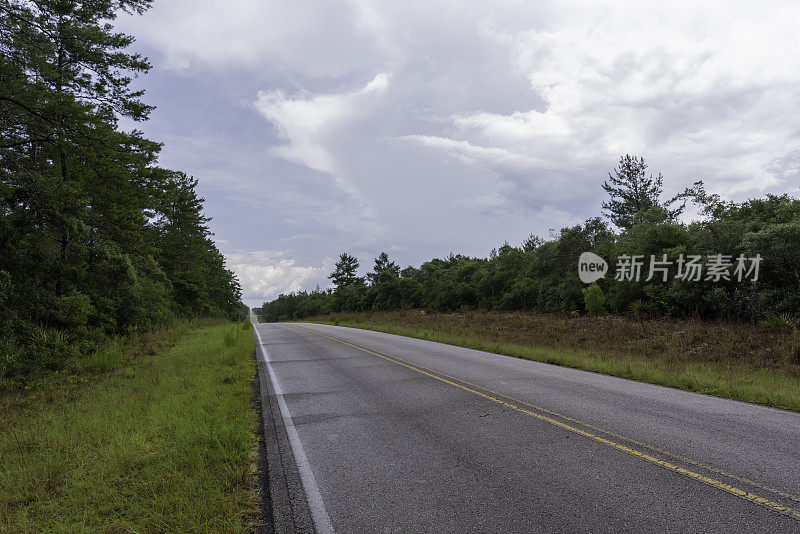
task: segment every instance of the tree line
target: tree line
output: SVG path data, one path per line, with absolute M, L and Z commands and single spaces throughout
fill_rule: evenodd
M 282 295 L 255 311 L 267 321 L 294 320 L 334 312 L 422 308 L 435 311 L 484 310 L 525 310 L 576 315 L 609 313 L 653 317 L 692 317 L 738 321 L 779 320 L 796 325 L 800 304 L 800 201 L 787 195 L 771 195 L 739 203 L 722 201 L 718 195 L 707 193 L 701 180 L 666 202 L 661 200 L 663 176 L 647 175 L 644 158 L 625 155 L 601 186 L 609 196 L 603 204 L 603 217 L 593 217 L 576 226 L 564 228 L 547 239 L 532 235 L 517 247 L 507 243 L 492 251 L 487 259 L 454 254 L 401 270 L 384 252 L 377 257 L 372 270 L 364 277 L 357 276 L 358 260 L 343 252 L 331 277 L 334 288 Z M 578 261 L 583 252 L 591 252 L 607 261 L 609 272 L 589 286 L 579 280 Z M 690 262 L 716 269 L 716 275 L 686 276 Z M 698 220 L 683 222 L 680 217 L 689 202 L 700 213 Z M 643 263 L 639 280 L 631 277 L 630 258 Z M 737 276 L 737 259 L 746 259 L 747 277 Z M 647 271 L 653 258 L 660 265 L 655 277 Z M 761 258 L 755 273 L 752 258 Z
M 142 101 L 143 91 L 134 89 L 131 81 L 151 68 L 146 58 L 127 50 L 135 38 L 115 31 L 112 24 L 119 11 L 140 14 L 150 7 L 150 0 L 0 0 L 0 333 L 0 376 L 26 373 L 41 368 L 57 368 L 69 355 L 88 350 L 107 336 L 190 316 L 233 316 L 243 313 L 238 282 L 213 242 L 194 177 L 156 165 L 161 144 L 145 138 L 140 130 L 123 131 L 119 120 L 145 121 L 153 108 Z

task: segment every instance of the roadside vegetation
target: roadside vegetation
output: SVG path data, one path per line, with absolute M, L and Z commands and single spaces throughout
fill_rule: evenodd
M 518 312 L 475 312 L 439 313 L 420 310 L 405 310 L 362 313 L 332 314 L 309 319 L 314 322 L 381 331 L 581 369 L 719 396 L 800 411 L 800 367 L 794 358 L 798 342 L 797 329 L 779 322 L 753 325 L 696 320 L 634 319 L 619 317 L 575 317 Z
M 182 172 L 157 166 L 161 143 L 144 138 L 139 130 L 123 130 L 119 121 L 145 121 L 153 108 L 142 101 L 142 92 L 132 86 L 132 80 L 150 69 L 147 59 L 129 50 L 135 38 L 115 32 L 111 24 L 120 12 L 141 13 L 150 6 L 150 0 L 101 0 L 92 2 L 0 0 L 0 387 L 11 382 L 24 385 L 43 373 L 63 371 L 67 362 L 91 353 L 101 367 L 103 358 L 118 358 L 108 340 L 193 317 L 245 318 L 246 310 L 240 302 L 240 287 L 211 238 L 196 180 Z
M 606 219 L 595 217 L 544 238 L 532 235 L 518 247 L 506 243 L 482 259 L 453 254 L 402 269 L 382 252 L 364 278 L 358 274 L 359 260 L 347 253 L 342 254 L 330 276 L 335 288 L 282 295 L 256 311 L 266 321 L 294 320 L 328 313 L 419 308 L 431 311 L 520 310 L 571 316 L 608 314 L 638 318 L 672 318 L 722 320 L 737 324 L 755 324 L 762 321 L 780 322 L 797 329 L 800 310 L 800 200 L 787 196 L 768 196 L 739 203 L 721 201 L 719 196 L 707 193 L 701 181 L 668 201 L 661 201 L 661 177 L 647 176 L 643 159 L 624 155 L 602 188 L 609 194 L 603 205 Z M 580 281 L 577 262 L 583 252 L 592 252 L 608 262 L 608 273 L 589 287 Z M 619 259 L 628 256 L 643 259 L 638 280 L 620 276 L 632 274 L 630 269 L 621 268 Z M 688 273 L 689 256 L 695 256 L 702 270 L 699 277 L 679 277 Z M 700 214 L 690 223 L 678 218 L 689 202 Z M 650 275 L 651 260 L 666 261 L 667 267 Z M 712 267 L 718 255 L 724 256 L 715 276 Z M 760 256 L 757 278 L 752 259 Z M 740 255 L 746 271 L 736 272 Z M 800 350 L 790 357 L 798 361 Z
M 242 532 L 252 530 L 256 504 L 254 469 L 255 415 L 252 411 L 253 340 L 249 323 L 197 320 L 120 339 L 95 354 L 69 363 L 61 372 L 48 374 L 35 388 L 6 390 L 0 396 L 0 532 Z
M 626 155 L 601 184 L 607 196 L 602 205 L 604 218 L 595 217 L 544 238 L 532 235 L 519 246 L 505 244 L 483 259 L 454 254 L 402 269 L 383 251 L 365 277 L 359 276 L 356 257 L 344 252 L 330 275 L 334 288 L 282 295 L 254 311 L 265 321 L 309 320 L 378 330 L 542 361 L 800 411 L 800 201 L 787 195 L 772 195 L 735 204 L 707 192 L 701 180 L 669 200 L 662 200 L 663 176 L 649 174 L 643 158 Z M 584 252 L 591 252 L 607 262 L 608 273 L 588 285 L 580 281 L 578 261 Z M 641 258 L 640 272 L 636 273 L 620 259 Z M 691 222 L 680 217 L 689 204 L 699 215 Z M 700 267 L 690 276 L 687 265 L 690 260 Z

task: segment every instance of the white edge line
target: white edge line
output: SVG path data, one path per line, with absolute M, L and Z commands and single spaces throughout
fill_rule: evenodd
M 302 485 L 305 492 L 314 524 L 315 530 L 318 534 L 333 534 L 334 530 L 327 512 L 302 444 L 286 403 L 276 375 L 273 370 L 256 324 L 254 322 L 253 327 L 257 337 L 262 357 L 267 369 L 283 419 L 287 434 L 299 473 Z

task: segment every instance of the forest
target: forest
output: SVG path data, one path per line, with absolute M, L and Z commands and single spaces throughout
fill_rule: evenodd
M 44 1 L 32 0 L 0 0 L 0 379 L 61 367 L 69 357 L 88 352 L 108 338 L 190 317 L 242 317 L 245 311 L 240 299 L 241 287 L 214 243 L 195 177 L 157 166 L 161 143 L 145 138 L 138 129 L 126 130 L 120 125 L 146 121 L 153 108 L 142 101 L 143 91 L 134 88 L 134 79 L 151 69 L 147 59 L 129 50 L 135 38 L 115 31 L 112 23 L 121 11 L 139 15 L 151 6 L 149 0 Z
M 416 267 L 401 268 L 382 252 L 366 276 L 358 276 L 359 260 L 343 252 L 331 277 L 333 288 L 281 295 L 255 311 L 266 321 L 294 320 L 335 312 L 421 308 L 432 311 L 519 310 L 572 315 L 600 315 L 609 314 L 654 318 L 664 317 L 749 322 L 771 321 L 797 328 L 800 305 L 800 200 L 787 195 L 771 195 L 736 203 L 707 192 L 701 180 L 669 200 L 662 200 L 663 176 L 648 174 L 644 158 L 625 154 L 604 181 L 599 174 L 598 194 L 604 194 L 603 214 L 544 238 L 532 235 L 517 247 L 506 243 L 491 252 L 486 259 L 455 254 L 430 260 Z M 579 280 L 578 261 L 583 252 L 592 252 L 609 263 L 606 276 L 588 285 Z M 638 257 L 640 276 L 632 277 L 629 259 Z M 681 217 L 689 204 L 698 216 L 688 221 Z M 700 267 L 690 276 L 685 276 L 690 260 Z M 649 266 L 655 261 L 659 266 L 653 277 Z

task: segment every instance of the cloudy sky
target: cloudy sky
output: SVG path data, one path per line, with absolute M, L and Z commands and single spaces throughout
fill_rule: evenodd
M 460 1 L 159 0 L 144 16 L 122 16 L 117 27 L 138 37 L 134 48 L 150 57 L 154 70 L 136 83 L 147 91 L 146 101 L 159 107 L 141 127 L 149 137 L 167 143 L 160 164 L 189 172 L 199 179 L 218 245 L 243 283 L 246 303 L 254 307 L 282 292 L 328 286 L 327 275 L 340 251 L 354 253 L 366 269 L 381 249 L 403 266 L 456 252 L 481 257 L 505 241 L 517 245 L 531 232 L 546 237 L 553 230 L 600 213 L 603 179 L 623 153 L 644 155 L 653 172 L 663 171 L 667 196 L 700 179 L 726 199 L 741 200 L 769 192 L 798 194 L 800 169 L 800 4 L 792 1 L 586 2 Z

